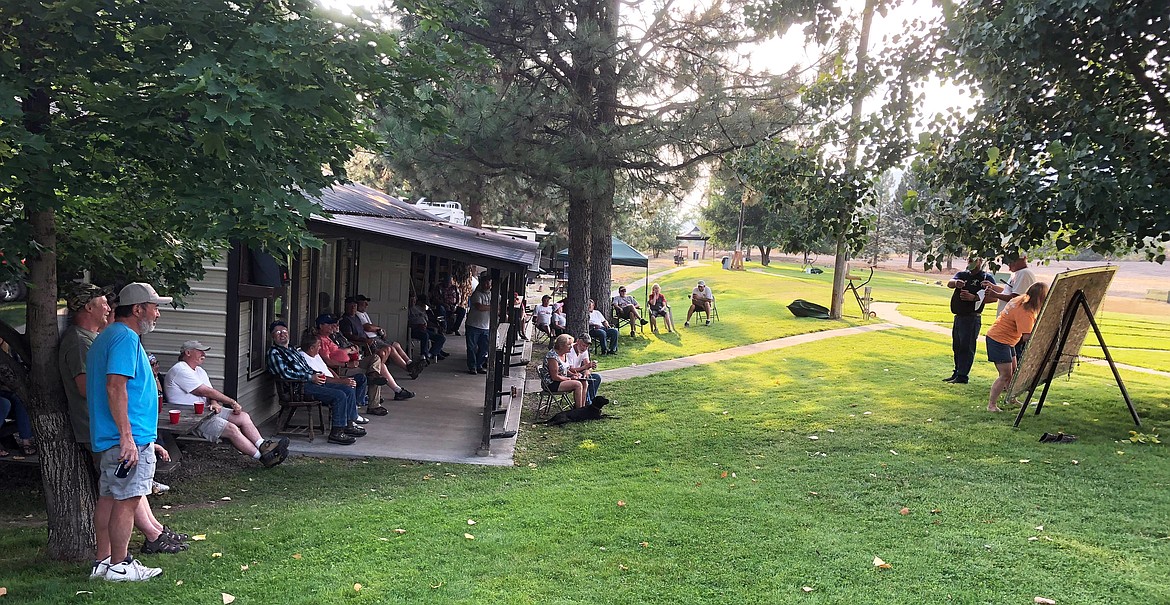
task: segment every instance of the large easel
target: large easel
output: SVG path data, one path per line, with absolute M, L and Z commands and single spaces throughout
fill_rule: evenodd
M 1140 427 L 1140 420 L 1100 331 L 1084 288 L 1076 288 L 1068 299 L 1060 319 L 1059 329 L 1053 337 L 1049 339 L 1039 371 L 1033 373 L 1030 383 L 1022 387 L 1016 384 L 1023 372 L 1017 372 L 1007 392 L 1014 393 L 1027 388 L 1027 395 L 1015 420 L 1014 427 L 1018 427 L 1029 406 L 1033 394 L 1039 383 L 1043 381 L 1044 387 L 1036 404 L 1035 415 L 1039 415 L 1052 381 L 1056 374 L 1059 366 L 1071 367 L 1071 362 L 1078 354 L 1083 335 L 1079 337 L 1080 341 L 1070 347 L 1070 337 L 1082 311 L 1092 329 L 1103 352 L 1135 424 Z M 1045 311 L 1050 307 L 1046 302 Z M 1021 360 L 1021 369 L 1025 360 Z M 1052 291 L 1056 291 L 1056 283 Z

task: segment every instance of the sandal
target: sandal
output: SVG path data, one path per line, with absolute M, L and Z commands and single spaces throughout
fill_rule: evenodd
M 18 440 L 18 445 L 23 455 L 28 456 L 32 456 L 38 454 L 38 449 L 31 439 L 26 440 Z
M 167 535 L 172 541 L 181 542 L 186 542 L 190 537 L 188 534 L 176 532 L 168 526 L 164 525 L 162 531 L 162 533 Z
M 143 554 L 153 554 L 157 553 L 174 554 L 188 550 L 188 544 L 173 542 L 167 534 L 163 532 L 153 541 L 145 541 L 140 552 Z

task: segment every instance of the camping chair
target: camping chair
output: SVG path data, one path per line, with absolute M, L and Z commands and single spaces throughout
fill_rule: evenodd
M 309 443 L 313 442 L 315 435 L 315 430 L 313 420 L 313 409 L 316 408 L 317 416 L 317 423 L 320 427 L 320 433 L 325 434 L 327 430 L 322 408 L 326 407 L 321 401 L 308 397 L 304 393 L 305 381 L 290 381 L 275 376 L 276 389 L 280 405 L 280 410 L 277 417 L 277 427 L 276 434 L 281 435 L 307 435 Z M 296 411 L 304 408 L 307 412 L 307 425 L 295 425 L 291 424 Z
M 559 412 L 573 407 L 572 391 L 558 392 L 554 392 L 547 390 L 542 383 L 534 414 L 533 421 L 539 420 L 541 417 L 550 413 L 553 402 L 559 397 L 560 401 Z
M 639 333 L 644 333 L 644 325 L 627 317 L 620 316 L 618 312 L 618 308 L 612 305 L 611 302 L 610 313 L 611 324 L 618 329 L 620 335 L 624 330 L 632 325 L 637 328 Z

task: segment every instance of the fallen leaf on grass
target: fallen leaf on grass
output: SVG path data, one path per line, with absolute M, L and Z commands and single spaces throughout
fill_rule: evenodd
M 7 593 L 7 588 L 5 587 L 0 587 L 0 596 L 5 596 Z M 79 594 L 84 591 L 80 591 L 76 594 Z
M 432 589 L 438 589 L 445 583 L 440 581 L 439 583 L 430 585 L 431 590 Z
M 628 571 L 629 568 L 626 565 L 622 564 L 618 564 L 619 570 L 624 571 Z
M 1034 602 L 1038 605 L 1056 605 L 1056 601 L 1048 598 L 1038 596 L 1034 598 Z
M 932 509 L 930 510 L 930 514 L 934 515 L 941 514 L 942 511 L 941 510 L 936 508 L 937 509 Z
M 243 564 L 239 567 L 241 571 L 245 571 L 249 570 L 249 565 L 245 564 Z
M 476 539 L 475 538 L 475 536 L 469 533 L 465 533 L 464 535 L 465 539 L 472 540 Z
M 626 502 L 624 500 L 620 500 L 616 503 L 618 507 L 624 507 L 626 506 Z
M 644 542 L 640 542 L 639 545 L 644 548 L 648 547 L 649 546 L 648 542 L 642 541 Z
M 720 476 L 720 478 L 725 478 L 728 476 L 728 472 L 727 471 L 723 471 Z
M 231 497 L 226 496 L 219 499 L 222 501 L 231 501 Z
M 191 536 L 191 540 L 194 541 L 202 541 L 206 540 L 206 535 L 204 534 L 197 534 L 199 535 L 195 535 Z
M 407 530 L 401 528 L 397 528 L 393 530 L 393 531 L 398 534 L 403 534 L 407 533 Z
M 212 558 L 221 558 L 222 556 L 222 552 L 213 552 L 211 555 Z
M 803 592 L 808 593 L 814 591 L 814 588 L 809 586 L 803 586 L 802 589 Z
M 819 440 L 819 436 L 813 435 L 811 435 L 807 437 L 810 440 Z
M 873 565 L 880 569 L 890 569 L 893 567 L 880 558 L 875 556 L 873 560 Z
M 900 455 L 895 450 L 891 449 L 890 448 L 889 453 L 896 456 L 896 455 Z
M 92 595 L 94 593 L 91 591 L 80 590 L 75 592 L 75 596 L 78 596 L 82 594 Z M 3 589 L 3 587 L 0 587 L 0 590 L 2 590 L 5 592 L 0 592 L 0 596 L 2 596 L 6 593 L 6 589 Z
M 1032 536 L 1028 538 L 1028 541 L 1037 541 L 1040 539 L 1036 536 Z
M 228 593 L 221 593 L 222 601 L 224 605 L 229 605 L 235 601 L 236 597 Z
M 1043 525 L 1039 525 L 1034 528 L 1037 531 L 1044 531 L 1044 527 Z
M 163 504 L 162 509 L 167 510 L 169 510 L 173 507 L 170 505 L 164 505 Z
M 476 521 L 469 519 L 468 518 L 467 523 L 469 526 L 476 525 Z
M 362 584 L 358 583 L 353 584 L 353 588 L 356 592 L 360 592 L 363 588 Z
M 1029 463 L 1032 461 L 1029 459 L 1021 459 L 1020 458 L 1019 463 Z
M 908 507 L 904 507 L 900 509 L 899 514 L 905 516 L 905 515 L 909 515 L 911 511 Z
M 182 580 L 176 580 L 175 584 L 176 586 L 180 586 L 184 584 L 184 581 Z
M 297 560 L 300 560 L 304 557 L 299 553 L 294 553 L 291 557 Z

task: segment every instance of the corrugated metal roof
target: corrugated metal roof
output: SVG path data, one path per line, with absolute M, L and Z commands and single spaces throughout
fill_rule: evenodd
M 488 266 L 501 264 L 520 265 L 520 270 L 532 264 L 538 253 L 538 243 L 521 238 L 504 235 L 485 230 L 436 221 L 406 220 L 395 218 L 336 214 L 331 218 L 312 216 L 312 222 L 353 231 L 380 239 L 394 240 L 398 246 L 414 251 L 431 253 L 457 259 L 465 259 L 478 264 Z
M 322 190 L 321 196 L 317 200 L 325 210 L 331 213 L 338 213 L 386 217 L 412 220 L 439 221 L 434 215 L 418 209 L 413 205 L 378 190 L 359 184 L 344 184 Z

